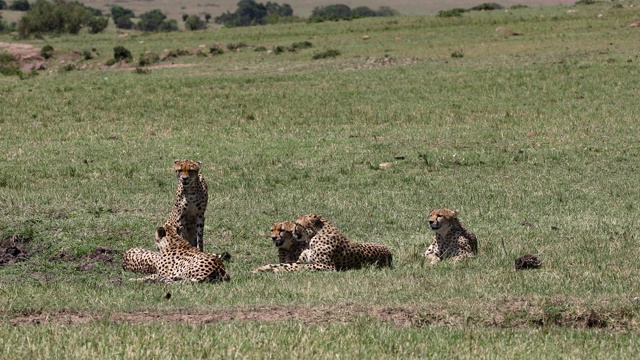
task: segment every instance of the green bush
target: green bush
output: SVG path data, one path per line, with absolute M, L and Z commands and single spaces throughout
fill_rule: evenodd
M 106 28 L 106 19 L 94 16 L 92 11 L 77 1 L 69 2 L 65 0 L 57 0 L 52 3 L 46 0 L 37 0 L 22 17 L 18 24 L 18 31 L 21 37 L 26 37 L 32 34 L 43 33 L 67 33 L 76 34 L 85 26 L 89 27 L 91 32 L 99 32 Z
M 513 5 L 509 8 L 513 10 L 517 9 L 528 8 L 528 6 L 527 5 L 519 4 L 515 4 Z
M 275 2 L 259 3 L 253 0 L 239 0 L 236 11 L 232 13 L 228 11 L 213 19 L 217 23 L 222 24 L 228 27 L 234 27 L 260 25 L 279 22 L 281 18 L 288 18 L 293 17 L 293 10 L 290 5 L 286 4 L 281 5 Z
M 496 3 L 483 3 L 481 4 L 473 7 L 468 10 L 473 11 L 488 11 L 504 9 L 502 8 L 504 7 Z
M 96 16 L 89 20 L 87 24 L 89 28 L 89 33 L 94 34 L 99 33 L 106 29 L 108 25 L 108 18 L 100 16 Z
M 596 1 L 594 0 L 579 0 L 575 2 L 575 5 L 592 5 L 596 3 Z
M 0 10 L 8 9 L 7 8 L 7 4 L 5 0 L 0 0 Z
M 139 56 L 138 65 L 141 67 L 149 65 L 156 63 L 160 61 L 160 59 L 159 55 L 151 51 L 146 51 Z
M 206 28 L 206 24 L 199 16 L 195 15 L 190 15 L 192 16 L 189 16 L 185 23 L 185 29 L 193 31 L 196 30 L 202 30 Z
M 43 58 L 48 59 L 52 57 L 53 55 L 54 48 L 51 45 L 47 44 L 41 49 L 40 54 Z
M 246 43 L 242 42 L 237 42 L 239 43 L 229 43 L 226 45 L 228 50 L 230 51 L 234 51 L 247 47 Z
M 29 0 L 13 0 L 12 4 L 9 7 L 10 10 L 17 11 L 26 11 L 30 10 L 31 7 L 28 1 Z
M 215 55 L 219 55 L 224 54 L 224 50 L 220 47 L 217 45 L 212 45 L 214 46 L 210 47 L 210 54 Z
M 132 56 L 130 51 L 124 47 L 122 46 L 117 46 L 113 48 L 114 52 L 114 58 L 117 63 L 117 61 L 126 60 L 124 61 L 129 62 L 132 60 Z
M 124 8 L 115 4 L 111 9 L 111 14 L 115 24 L 117 28 L 122 29 L 131 29 L 134 27 L 134 23 L 132 22 L 131 18 L 136 17 L 135 16 L 132 10 Z
M 312 58 L 315 60 L 319 59 L 330 58 L 334 58 L 340 55 L 341 54 L 340 51 L 334 49 L 330 49 L 323 52 L 318 53 L 314 54 Z
M 155 9 L 140 15 L 140 22 L 136 25 L 137 29 L 148 32 L 169 31 L 177 31 L 178 29 L 177 21 L 173 19 L 166 20 L 166 15 L 158 9 Z
M 458 17 L 462 16 L 462 14 L 466 12 L 466 10 L 462 8 L 454 8 L 452 9 L 439 11 L 436 16 L 445 18 L 450 17 Z

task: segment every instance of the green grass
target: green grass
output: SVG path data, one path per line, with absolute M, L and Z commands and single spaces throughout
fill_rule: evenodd
M 637 264 L 639 179 L 637 30 L 626 25 L 640 17 L 638 2 L 624 2 L 625 8 L 616 10 L 608 3 L 578 7 L 556 7 L 464 14 L 462 18 L 408 17 L 195 32 L 118 36 L 112 28 L 106 34 L 50 37 L 25 41 L 40 47 L 50 43 L 56 50 L 47 70 L 34 77 L 0 76 L 0 235 L 29 237 L 27 261 L 0 267 L 3 323 L 24 324 L 35 318 L 41 325 L 3 326 L 0 357 L 171 357 L 263 357 L 335 354 L 344 357 L 420 357 L 450 354 L 456 357 L 557 357 L 608 356 L 625 358 L 637 353 L 640 309 Z M 205 230 L 205 251 L 232 253 L 230 283 L 198 286 L 127 283 L 134 274 L 121 271 L 119 255 L 111 262 L 94 262 L 86 257 L 99 245 L 122 252 L 131 247 L 153 248 L 153 231 L 169 215 L 176 185 L 170 167 L 175 157 L 201 160 L 210 191 Z M 310 212 L 324 215 L 353 240 L 385 242 L 394 251 L 394 269 L 368 269 L 341 273 L 249 274 L 250 269 L 276 260 L 276 250 L 265 236 L 270 224 Z M 425 217 L 432 207 L 459 208 L 463 224 L 478 235 L 480 252 L 478 258 L 459 265 L 427 266 L 420 257 L 432 239 Z M 135 72 L 134 67 L 99 70 L 120 44 L 137 57 L 144 52 L 242 42 L 249 47 L 213 57 L 185 56 L 163 62 L 190 66 Z M 543 269 L 515 273 L 513 259 L 528 252 L 541 257 Z M 62 72 L 61 55 L 93 48 L 100 54 L 89 60 L 72 60 L 77 70 Z M 288 46 L 307 40 L 313 47 L 277 55 L 253 51 L 254 47 Z M 226 317 L 202 323 L 197 317 L 256 310 L 258 322 Z M 409 319 L 401 326 L 379 314 L 384 308 Z M 331 49 L 341 52 L 336 58 L 312 60 L 313 54 Z M 517 37 L 495 36 L 499 25 L 525 34 Z M 280 314 L 278 323 L 264 317 L 282 307 L 301 315 Z M 153 316 L 131 321 L 117 320 L 147 312 Z M 379 169 L 381 162 L 392 162 L 390 169 Z M 464 57 L 452 58 L 451 53 L 461 50 Z

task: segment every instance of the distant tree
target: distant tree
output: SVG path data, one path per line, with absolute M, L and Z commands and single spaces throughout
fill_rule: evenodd
M 378 10 L 377 11 L 378 16 L 384 17 L 397 16 L 399 15 L 399 11 L 395 10 L 388 6 L 380 6 Z
M 8 9 L 7 8 L 7 2 L 6 4 L 5 0 L 0 0 L 0 10 Z
M 131 29 L 135 26 L 131 18 L 135 17 L 133 11 L 117 5 L 111 6 L 111 14 L 115 24 L 117 28 L 122 29 Z
M 504 9 L 502 8 L 504 7 L 499 4 L 495 3 L 482 3 L 482 4 L 472 7 L 468 10 L 473 11 L 488 11 L 497 10 Z
M 130 17 L 128 16 L 121 16 L 123 17 L 114 18 L 114 22 L 117 28 L 122 29 L 130 29 L 134 28 L 134 24 Z
M 134 13 L 132 10 L 124 8 L 124 7 L 116 5 L 115 5 L 111 7 L 111 13 L 113 18 L 119 18 L 117 17 L 127 16 L 131 18 L 135 17 Z
M 188 17 L 188 18 L 185 22 L 185 29 L 193 31 L 194 30 L 201 30 L 206 28 L 206 24 L 199 16 L 195 15 L 192 15 Z
M 209 13 L 205 13 L 204 15 L 206 23 L 209 23 L 210 19 L 211 21 L 212 15 Z
M 182 14 L 182 18 L 183 22 L 186 22 L 189 17 L 189 15 L 185 13 L 186 14 Z
M 140 15 L 140 22 L 136 25 L 139 30 L 150 32 L 163 31 L 174 31 L 178 30 L 177 21 L 173 19 L 169 20 L 165 20 L 166 16 L 160 9 L 155 9 L 148 12 L 144 13 Z
M 57 0 L 53 3 L 43 0 L 36 0 L 29 10 L 23 15 L 18 24 L 18 31 L 21 36 L 28 36 L 33 33 L 66 33 L 77 34 L 83 26 L 89 27 L 91 32 L 101 32 L 106 26 L 106 19 L 96 19 L 91 10 L 86 7 L 82 4 L 76 1 L 68 2 L 65 0 Z
M 30 9 L 30 5 L 28 1 L 29 0 L 13 0 L 12 4 L 9 7 L 10 10 L 17 11 L 27 11 Z
M 293 16 L 293 10 L 290 5 L 286 4 L 281 5 L 275 2 L 259 3 L 253 0 L 240 0 L 237 5 L 237 10 L 232 13 L 228 11 L 215 18 L 214 21 L 229 27 L 260 25 L 277 22 L 279 18 L 288 18 Z
M 361 6 L 359 7 L 353 8 L 351 11 L 351 15 L 354 17 L 375 17 L 379 14 L 375 11 L 366 6 Z
M 86 8 L 95 16 L 103 16 L 102 10 L 91 7 L 85 5 Z
M 93 34 L 99 33 L 106 29 L 108 25 L 108 19 L 107 17 L 99 16 L 95 16 L 87 22 L 87 24 L 89 28 L 89 32 Z
M 320 7 L 316 7 L 312 12 L 310 19 L 312 21 L 317 21 L 336 20 L 347 19 L 352 17 L 352 12 L 349 6 L 342 4 L 336 4 Z

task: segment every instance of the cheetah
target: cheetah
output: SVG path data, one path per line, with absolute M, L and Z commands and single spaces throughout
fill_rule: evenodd
M 208 201 L 208 189 L 205 181 L 202 175 L 199 171 L 202 164 L 200 161 L 185 160 L 174 160 L 174 170 L 178 179 L 178 184 L 173 208 L 169 218 L 166 222 L 167 225 L 172 225 L 178 228 L 179 234 L 198 250 L 203 251 L 203 237 L 205 217 L 205 213 Z
M 266 265 L 254 270 L 254 273 L 266 271 L 283 272 L 303 270 L 322 271 L 339 271 L 362 268 L 367 265 L 375 265 L 379 267 L 392 266 L 392 255 L 389 248 L 380 243 L 358 243 L 348 239 L 334 226 L 325 218 L 316 214 L 307 214 L 296 219 L 295 224 L 300 226 L 304 231 L 298 233 L 298 238 L 302 241 L 309 241 L 309 248 L 302 251 L 297 262 L 289 264 L 278 264 Z
M 428 221 L 430 227 L 435 233 L 435 237 L 433 242 L 427 249 L 424 254 L 431 264 L 435 264 L 450 257 L 454 263 L 466 258 L 474 257 L 478 251 L 477 238 L 473 233 L 464 229 L 458 218 L 458 211 L 453 211 L 449 209 L 434 209 L 429 215 Z
M 128 250 L 123 257 L 123 269 L 151 274 L 145 277 L 129 280 L 141 282 L 192 282 L 197 283 L 202 282 L 229 281 L 230 277 L 218 255 L 201 252 L 192 246 L 179 234 L 174 226 L 166 224 L 162 227 L 158 227 L 155 234 L 157 253 L 142 249 L 136 248 Z
M 270 264 L 251 271 L 254 273 L 262 271 L 274 270 L 276 268 L 292 267 L 289 264 L 296 262 L 302 252 L 308 248 L 308 243 L 309 237 L 303 228 L 299 225 L 289 221 L 275 222 L 271 227 L 270 234 L 271 239 L 278 250 L 279 264 Z

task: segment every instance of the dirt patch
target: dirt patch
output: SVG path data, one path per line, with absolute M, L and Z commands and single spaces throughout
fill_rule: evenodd
M 276 322 L 281 321 L 299 321 L 306 324 L 320 324 L 333 323 L 350 324 L 370 320 L 374 320 L 400 327 L 449 326 L 457 327 L 474 326 L 502 328 L 536 328 L 554 326 L 573 328 L 599 328 L 607 330 L 616 330 L 640 332 L 640 326 L 637 322 L 625 317 L 622 312 L 610 312 L 592 309 L 585 312 L 573 312 L 564 314 L 558 317 L 551 323 L 545 321 L 545 310 L 532 305 L 528 302 L 522 301 L 503 306 L 496 310 L 497 314 L 484 319 L 482 313 L 475 317 L 461 314 L 454 311 L 421 307 L 368 307 L 357 305 L 328 306 L 309 308 L 294 308 L 269 306 L 257 307 L 222 309 L 205 312 L 180 311 L 167 313 L 153 312 L 135 312 L 104 314 L 81 312 L 38 313 L 18 316 L 9 320 L 12 325 L 44 324 L 49 325 L 83 324 L 93 321 L 107 321 L 115 323 L 134 323 L 163 322 L 201 324 L 236 321 Z M 167 301 L 171 301 L 170 292 L 163 296 Z
M 99 246 L 90 254 L 82 256 L 80 259 L 81 263 L 76 270 L 81 271 L 87 271 L 91 270 L 96 266 L 98 262 L 103 262 L 112 263 L 114 260 L 114 255 L 119 254 L 120 252 L 107 247 L 103 247 Z
M 34 46 L 29 44 L 17 43 L 0 42 L 0 49 L 4 49 L 12 55 L 18 59 L 30 58 L 35 57 L 39 57 L 40 52 L 40 48 Z
M 368 57 L 361 63 L 355 66 L 344 69 L 348 71 L 353 70 L 363 70 L 379 68 L 384 67 L 401 66 L 405 66 L 417 63 L 417 59 L 411 57 L 398 59 L 391 56 L 385 54 L 384 56 L 380 57 Z
M 26 260 L 29 256 L 25 248 L 27 243 L 31 241 L 31 237 L 23 237 L 19 235 L 13 235 L 3 239 L 0 243 L 0 266 L 6 265 Z

